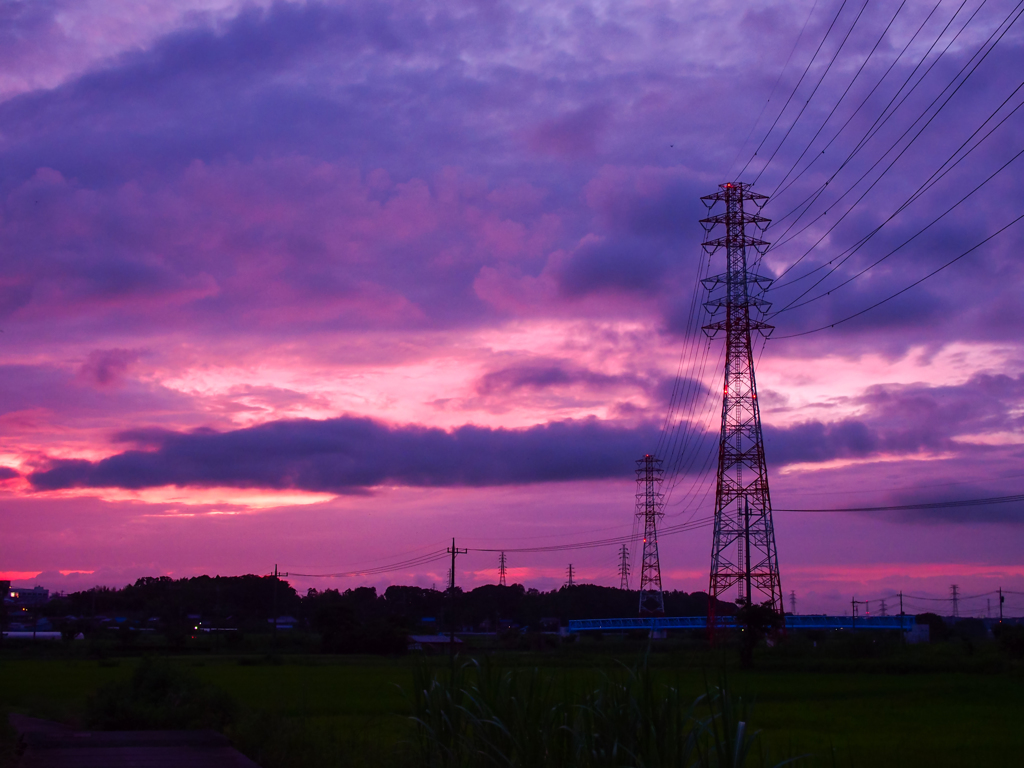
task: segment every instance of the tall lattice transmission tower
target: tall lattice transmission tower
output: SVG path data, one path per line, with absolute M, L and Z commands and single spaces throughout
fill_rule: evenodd
M 710 296 L 704 307 L 711 313 L 711 321 L 703 327 L 708 336 L 725 335 L 725 359 L 722 413 L 709 592 L 709 628 L 715 628 L 716 603 L 733 587 L 738 587 L 737 598 L 749 604 L 765 604 L 781 615 L 784 609 L 777 558 L 751 341 L 754 331 L 766 336 L 773 327 L 759 319 L 769 306 L 760 296 L 772 281 L 749 270 L 748 249 L 762 254 L 769 244 L 747 232 L 748 225 L 761 235 L 770 221 L 758 214 L 768 197 L 751 191 L 749 184 L 735 182 L 720 185 L 720 191 L 701 198 L 712 215 L 701 221 L 707 234 L 703 245 L 710 256 L 724 248 L 726 256 L 726 272 L 702 280 Z M 724 210 L 714 213 L 717 204 L 724 203 Z
M 505 552 L 501 551 L 499 558 L 499 586 L 506 586 L 507 562 Z
M 620 549 L 619 556 L 619 564 L 620 586 L 620 590 L 628 590 L 629 564 L 629 549 L 627 545 L 623 544 Z
M 662 461 L 649 454 L 637 461 L 637 473 L 636 514 L 644 519 L 643 553 L 640 584 L 639 611 L 641 616 L 664 616 L 664 599 L 662 589 L 657 536 L 657 520 L 663 516 L 663 495 L 660 489 L 663 478 Z

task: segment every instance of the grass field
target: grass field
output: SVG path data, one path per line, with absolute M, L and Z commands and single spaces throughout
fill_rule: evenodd
M 655 675 L 694 698 L 726 676 L 730 689 L 755 703 L 751 724 L 761 731 L 774 756 L 810 754 L 807 764 L 850 766 L 984 766 L 1024 764 L 1024 730 L 1019 726 L 1024 712 L 1024 672 L 1007 665 L 936 663 L 933 651 L 911 649 L 900 664 L 833 665 L 765 658 L 756 670 L 723 669 L 720 658 L 681 650 L 650 657 Z M 228 693 L 239 704 L 239 716 L 228 730 L 237 745 L 267 768 L 283 766 L 408 764 L 403 744 L 413 739 L 410 700 L 417 660 L 410 658 L 295 656 L 274 657 L 189 656 L 170 661 L 204 683 Z M 139 659 L 31 658 L 8 654 L 0 658 L 0 704 L 1 708 L 82 724 L 90 699 L 103 685 L 130 677 Z M 636 660 L 636 655 L 576 651 L 571 654 L 507 653 L 493 657 L 495 666 L 535 667 L 561 684 L 586 686 Z M 11 744 L 9 732 L 3 741 L 9 764 Z M 431 662 L 444 669 L 444 659 Z

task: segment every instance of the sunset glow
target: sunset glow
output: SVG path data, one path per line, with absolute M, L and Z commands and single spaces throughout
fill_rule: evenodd
M 722 259 L 704 266 L 701 196 L 735 180 L 772 195 L 764 210 L 773 247 L 755 268 L 772 278 L 772 336 L 754 349 L 773 504 L 778 510 L 896 505 L 1011 495 L 1024 488 L 1023 224 L 1011 227 L 956 262 L 951 260 L 1020 215 L 1024 184 L 1019 162 L 996 174 L 1024 141 L 1024 110 L 1003 121 L 963 162 L 948 161 L 1019 80 L 1024 35 L 1014 27 L 928 126 L 914 120 L 1010 10 L 986 8 L 943 55 L 914 47 L 881 78 L 933 6 L 909 3 L 870 58 L 885 21 L 866 18 L 834 71 L 808 63 L 828 20 L 816 12 L 797 46 L 812 0 L 780 0 L 745 9 L 710 3 L 433 3 L 186 0 L 150 3 L 60 2 L 5 16 L 0 89 L 0 434 L 0 578 L 66 590 L 127 583 L 141 576 L 268 573 L 279 563 L 297 587 L 443 583 L 447 562 L 369 576 L 325 577 L 400 562 L 404 552 L 467 545 L 456 572 L 463 586 L 496 582 L 498 550 L 509 549 L 508 579 L 545 589 L 560 586 L 572 561 L 577 580 L 617 586 L 617 545 L 553 552 L 513 551 L 634 534 L 635 459 L 658 450 L 670 469 L 666 526 L 712 514 L 723 374 L 722 339 L 708 340 L 701 274 L 724 271 Z M 1011 504 L 890 513 L 780 513 L 775 517 L 782 588 L 809 611 L 845 611 L 851 598 L 901 591 L 930 596 L 1024 585 L 1024 506 Z M 667 536 L 659 543 L 666 589 L 707 590 L 711 532 L 706 526 Z M 939 61 L 892 116 L 859 144 L 918 60 Z M 768 130 L 789 91 L 809 107 L 786 140 Z M 886 149 L 909 125 L 922 133 L 903 153 Z M 799 79 L 804 66 L 825 84 L 815 102 Z M 841 86 L 869 61 L 843 101 Z M 678 419 L 665 423 L 671 403 L 685 402 Z

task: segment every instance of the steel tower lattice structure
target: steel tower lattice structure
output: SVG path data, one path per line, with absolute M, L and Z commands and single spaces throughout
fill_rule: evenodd
M 748 183 L 724 183 L 716 193 L 701 198 L 711 213 L 720 202 L 725 209 L 701 221 L 707 234 L 703 245 L 710 257 L 723 248 L 726 255 L 726 272 L 702 280 L 710 295 L 705 305 L 712 319 L 703 329 L 710 336 L 725 335 L 725 363 L 709 596 L 709 629 L 714 630 L 716 603 L 731 587 L 738 587 L 738 597 L 747 604 L 764 604 L 780 614 L 784 613 L 752 350 L 752 333 L 768 335 L 773 328 L 760 319 L 770 306 L 760 297 L 772 281 L 749 270 L 748 248 L 762 254 L 769 243 L 747 233 L 750 225 L 761 235 L 770 221 L 758 214 L 768 197 L 752 191 Z
M 629 564 L 629 549 L 627 545 L 623 544 L 620 549 L 619 556 L 620 556 L 619 563 L 620 590 L 628 590 Z
M 664 601 L 661 579 L 657 535 L 657 520 L 663 516 L 663 495 L 660 489 L 663 478 L 662 461 L 649 454 L 637 461 L 637 473 L 636 514 L 644 518 L 643 556 L 641 570 L 639 605 L 640 616 L 664 616 Z

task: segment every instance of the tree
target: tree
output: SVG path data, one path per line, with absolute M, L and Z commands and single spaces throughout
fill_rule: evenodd
M 756 647 L 764 638 L 782 627 L 783 623 L 782 617 L 771 608 L 770 601 L 762 604 L 747 604 L 746 598 L 741 598 L 736 601 L 738 606 L 737 615 L 737 626 L 741 628 L 740 651 L 740 659 L 742 668 L 750 668 L 753 664 L 753 654 Z

